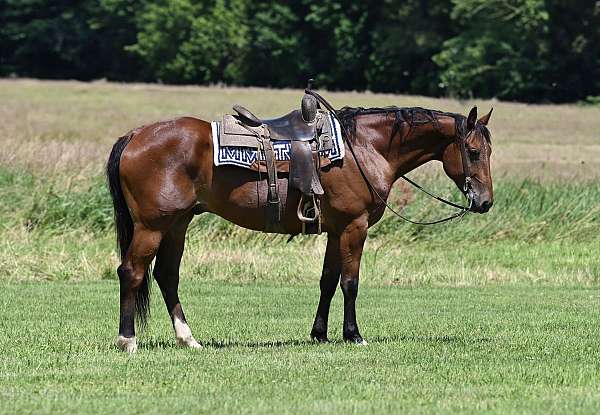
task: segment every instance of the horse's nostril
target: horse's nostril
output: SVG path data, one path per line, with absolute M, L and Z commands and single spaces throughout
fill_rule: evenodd
M 487 200 L 483 202 L 482 201 L 481 208 L 483 211 L 487 211 L 492 207 L 493 203 L 493 202 Z

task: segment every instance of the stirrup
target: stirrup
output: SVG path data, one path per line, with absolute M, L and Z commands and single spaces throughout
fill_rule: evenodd
M 299 220 L 304 223 L 313 223 L 320 219 L 320 211 L 317 200 L 314 194 L 312 196 L 312 200 L 307 201 L 303 204 L 304 198 L 304 194 L 302 194 L 297 208 L 297 215 Z M 313 217 L 305 216 L 305 212 L 307 214 L 309 209 L 313 207 L 314 213 Z
M 304 201 L 304 194 L 302 194 L 298 205 L 297 215 L 302 224 L 302 235 L 310 234 L 316 234 L 320 235 L 322 232 L 322 225 L 320 205 L 320 200 L 313 194 L 311 200 Z M 311 218 L 308 214 L 311 209 L 314 213 Z

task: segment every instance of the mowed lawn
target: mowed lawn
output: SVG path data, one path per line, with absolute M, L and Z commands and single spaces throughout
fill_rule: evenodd
M 224 413 L 476 413 L 483 410 L 500 413 L 597 413 L 600 409 L 600 335 L 600 293 L 597 289 L 523 286 L 475 288 L 367 288 L 360 294 L 359 315 L 364 336 L 371 342 L 367 348 L 341 343 L 341 297 L 338 293 L 332 306 L 331 345 L 317 345 L 307 340 L 318 295 L 317 287 L 183 283 L 182 297 L 194 332 L 205 347 L 201 352 L 176 348 L 166 313 L 158 294 L 153 293 L 154 315 L 147 330 L 140 337 L 140 351 L 131 357 L 117 351 L 111 344 L 116 332 L 118 285 L 112 281 L 86 283 L 32 283 L 2 284 L 0 331 L 0 405 L 3 413 Z

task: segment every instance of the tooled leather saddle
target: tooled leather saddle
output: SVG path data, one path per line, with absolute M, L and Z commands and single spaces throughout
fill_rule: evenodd
M 273 142 L 282 141 L 291 141 L 289 173 L 289 187 L 300 191 L 301 196 L 297 210 L 298 219 L 303 223 L 303 233 L 321 233 L 321 221 L 320 198 L 324 193 L 319 177 L 320 169 L 320 159 L 318 152 L 321 145 L 317 132 L 317 114 L 318 104 L 316 98 L 306 93 L 301 100 L 301 110 L 295 110 L 284 116 L 272 119 L 260 119 L 247 109 L 239 105 L 234 105 L 233 110 L 238 114 L 233 116 L 241 123 L 259 134 L 264 152 L 269 190 L 268 189 L 267 232 L 277 231 L 280 225 L 281 215 L 281 203 L 277 187 L 277 165 L 273 149 Z M 317 157 L 313 157 L 313 147 L 316 148 Z M 307 90 L 313 87 L 310 79 Z

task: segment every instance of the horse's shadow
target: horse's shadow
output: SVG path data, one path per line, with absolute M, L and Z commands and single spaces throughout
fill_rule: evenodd
M 277 348 L 303 346 L 308 345 L 317 344 L 311 340 L 305 340 L 291 339 L 281 340 L 259 341 L 242 341 L 231 339 L 213 339 L 205 340 L 199 339 L 199 341 L 203 347 L 215 349 L 240 348 Z M 175 342 L 166 340 L 152 339 L 139 342 L 139 347 L 143 349 L 167 349 L 178 348 Z
M 489 337 L 472 337 L 453 335 L 406 335 L 396 334 L 398 335 L 380 336 L 374 336 L 369 338 L 369 343 L 380 343 L 378 344 L 389 343 L 415 342 L 426 343 L 449 343 L 464 344 L 485 343 L 493 341 L 493 338 Z
M 213 339 L 206 340 L 199 340 L 203 347 L 214 349 L 245 348 L 281 348 L 307 346 L 322 346 L 322 344 L 309 339 L 303 340 L 293 339 L 258 341 L 243 341 L 232 339 Z M 389 343 L 417 342 L 426 343 L 438 343 L 442 344 L 447 343 L 465 344 L 484 343 L 494 340 L 489 337 L 480 337 L 474 338 L 452 335 L 398 335 L 378 336 L 373 336 L 368 338 L 369 344 L 378 345 Z M 150 339 L 140 342 L 140 348 L 147 349 L 170 349 L 179 347 L 174 342 L 160 339 Z M 334 345 L 347 343 L 340 339 L 333 339 L 327 344 Z

